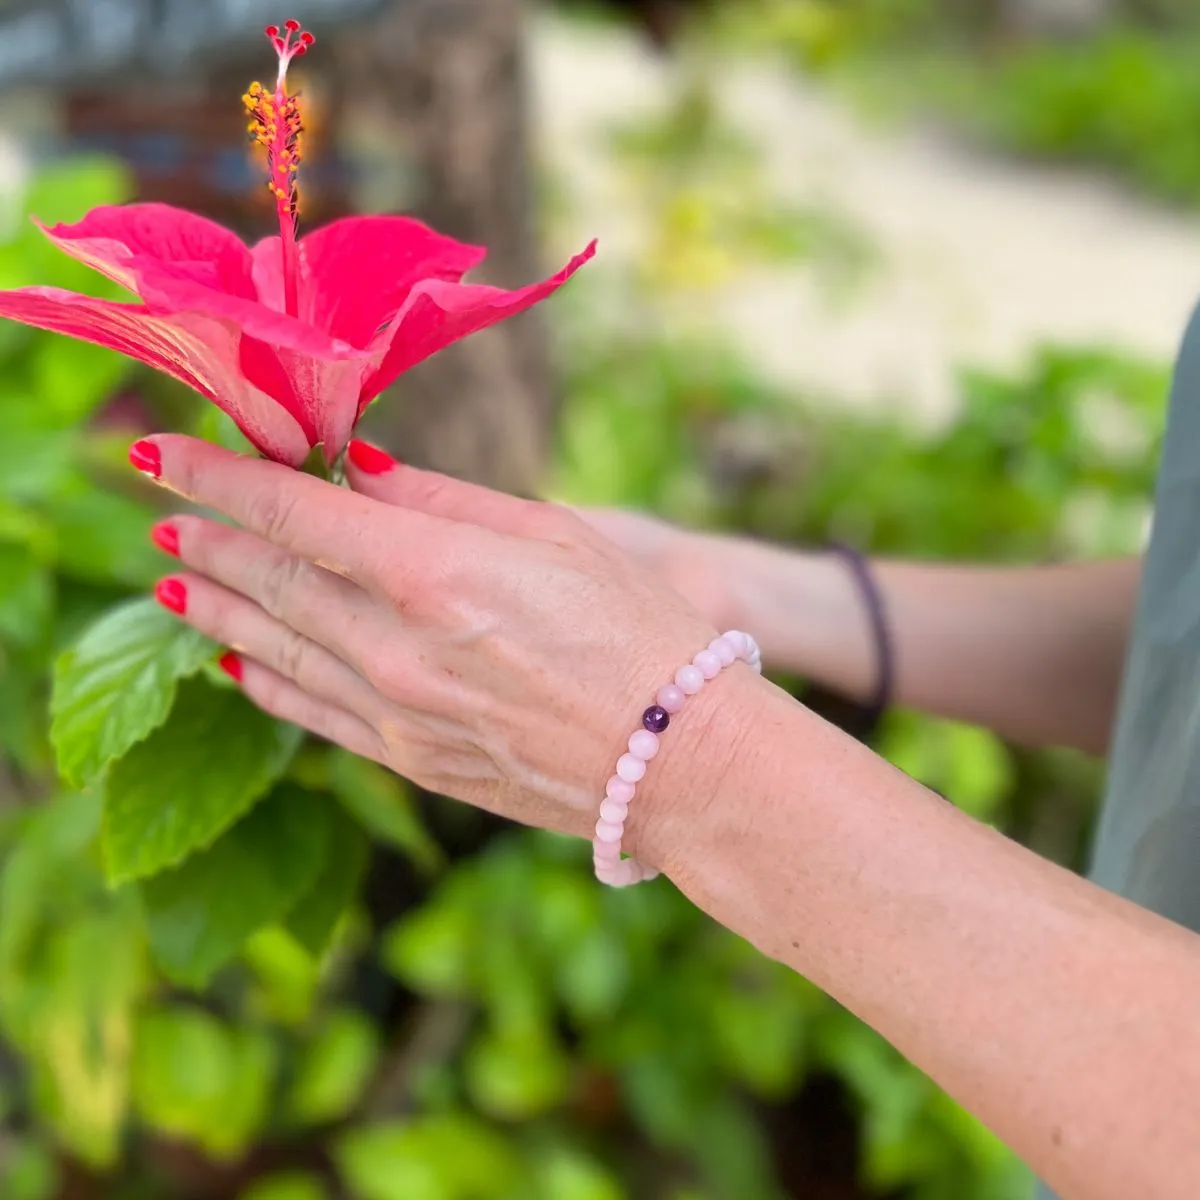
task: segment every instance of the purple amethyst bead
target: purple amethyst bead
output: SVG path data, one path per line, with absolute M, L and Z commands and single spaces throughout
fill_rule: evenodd
M 670 716 L 666 710 L 657 704 L 645 709 L 642 719 L 642 723 L 645 729 L 655 734 L 660 734 L 668 728 L 670 721 Z

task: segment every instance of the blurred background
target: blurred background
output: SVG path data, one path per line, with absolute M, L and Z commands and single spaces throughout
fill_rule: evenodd
M 302 216 L 307 227 L 351 211 L 409 211 L 491 251 L 484 277 L 517 287 L 598 236 L 601 255 L 552 305 L 447 352 L 408 376 L 372 413 L 373 434 L 407 459 L 523 493 L 648 509 L 682 523 L 807 545 L 841 537 L 870 552 L 948 559 L 1041 561 L 1137 551 L 1145 536 L 1171 358 L 1200 284 L 1200 16 L 1191 0 L 545 0 L 293 0 L 282 9 L 253 0 L 0 0 L 0 283 L 104 289 L 44 244 L 26 218 L 77 219 L 94 204 L 156 198 L 207 213 L 253 237 L 272 228 L 238 103 L 247 81 L 271 69 L 259 27 L 295 15 L 318 33 L 319 51 L 299 64 L 312 127 Z M 95 803 L 55 788 L 43 712 L 53 652 L 97 609 L 152 582 L 160 566 L 145 537 L 156 503 L 129 483 L 120 461 L 132 431 L 164 427 L 220 432 L 204 405 L 102 351 L 0 325 L 0 1051 L 0 1198 L 21 1200 L 1016 1200 L 1030 1189 L 1023 1167 L 893 1050 L 819 992 L 712 925 L 663 883 L 612 895 L 589 881 L 587 848 L 504 826 L 346 759 L 328 782 L 375 835 L 370 871 L 329 953 L 315 959 L 278 927 L 261 930 L 203 995 L 161 980 L 94 864 Z M 1083 866 L 1103 767 L 1074 753 L 1020 751 L 979 730 L 896 711 L 869 735 L 879 752 L 968 810 L 1061 862 Z M 856 714 L 836 698 L 781 680 L 821 711 L 853 728 Z

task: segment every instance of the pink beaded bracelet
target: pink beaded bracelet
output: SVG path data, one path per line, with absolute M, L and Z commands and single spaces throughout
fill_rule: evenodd
M 654 703 L 642 714 L 641 727 L 629 737 L 628 751 L 619 758 L 614 775 L 608 780 L 593 840 L 594 866 L 597 879 L 611 886 L 624 887 L 655 878 L 659 872 L 631 858 L 622 859 L 621 848 L 625 821 L 638 784 L 646 773 L 647 765 L 659 752 L 659 737 L 668 727 L 673 716 L 681 712 L 688 697 L 700 692 L 706 681 L 714 679 L 723 669 L 741 659 L 761 674 L 761 652 L 753 637 L 741 631 L 729 631 L 718 637 L 675 673 L 674 681 L 658 690 Z

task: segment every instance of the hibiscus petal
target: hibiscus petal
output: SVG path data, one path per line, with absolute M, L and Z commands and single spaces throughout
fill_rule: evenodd
M 250 382 L 276 400 L 296 419 L 312 445 L 322 444 L 326 459 L 332 462 L 348 442 L 358 415 L 358 399 L 363 378 L 373 367 L 366 359 L 330 361 L 302 353 L 268 346 L 251 338 L 244 338 L 241 345 L 240 368 Z
M 57 247 L 135 293 L 140 294 L 135 260 L 144 263 L 155 262 L 159 267 L 213 288 L 254 300 L 256 294 L 251 276 L 250 249 L 231 231 L 207 218 L 157 202 L 116 206 L 102 206 L 91 210 L 77 225 L 38 226 Z
M 229 414 L 255 446 L 268 457 L 297 467 L 303 463 L 311 445 L 297 421 L 269 396 L 246 380 L 238 366 L 238 347 L 242 333 L 235 325 L 197 313 L 160 313 L 142 306 L 101 300 L 53 288 L 30 288 L 0 292 L 0 316 L 110 348 L 180 380 Z
M 368 346 L 381 327 L 389 323 L 405 302 L 414 287 L 426 280 L 458 281 L 485 258 L 486 250 L 439 234 L 418 220 L 393 215 L 340 218 L 301 239 L 301 318 L 341 340 L 356 346 Z
M 217 290 L 193 279 L 173 275 L 139 259 L 133 262 L 139 273 L 140 293 L 149 306 L 160 309 L 200 313 L 236 324 L 243 333 L 270 345 L 330 360 L 365 359 L 370 353 L 334 338 L 295 317 L 268 306 L 255 297 L 251 299 Z
M 247 334 L 263 342 L 332 359 L 359 355 L 351 346 L 330 337 L 276 308 L 260 302 L 254 276 L 257 268 L 251 251 L 236 235 L 208 219 L 165 205 L 152 203 L 96 208 L 76 225 L 43 230 L 60 249 L 125 286 L 155 308 L 192 311 L 235 323 Z
M 390 344 L 379 368 L 365 380 L 360 401 L 360 414 L 374 398 L 407 370 L 454 342 L 525 311 L 553 294 L 581 267 L 594 256 L 596 245 L 594 241 L 556 275 L 542 282 L 514 291 L 479 285 L 466 285 L 433 280 L 414 287 L 404 307 L 378 341 Z

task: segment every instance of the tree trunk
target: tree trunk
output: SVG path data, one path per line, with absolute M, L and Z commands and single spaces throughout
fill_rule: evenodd
M 361 204 L 372 210 L 403 208 L 457 239 L 488 246 L 489 258 L 478 277 L 507 288 L 531 282 L 542 274 L 536 250 L 522 46 L 523 0 L 404 0 L 375 23 L 341 34 L 332 48 L 335 69 L 330 81 L 344 125 L 342 143 L 364 164 L 360 176 Z M 405 459 L 510 491 L 532 493 L 538 489 L 547 453 L 554 398 L 539 315 L 531 312 L 448 349 L 402 378 L 393 395 L 383 397 L 368 421 L 374 435 Z

